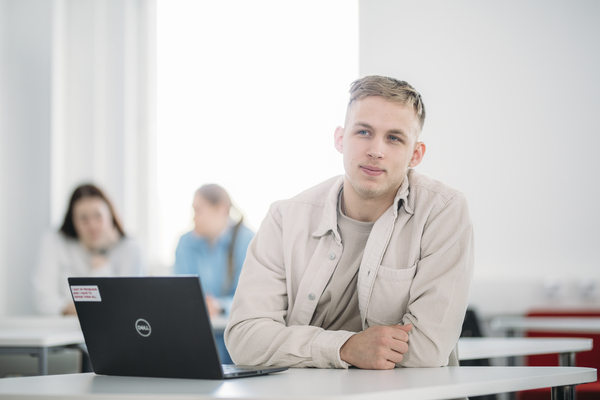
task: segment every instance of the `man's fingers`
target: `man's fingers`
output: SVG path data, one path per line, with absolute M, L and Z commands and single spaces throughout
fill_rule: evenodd
M 405 354 L 408 350 L 408 344 L 404 341 L 396 341 L 392 347 L 390 348 L 395 352 L 401 354 Z M 396 363 L 401 361 L 401 359 L 397 361 L 396 362 Z
M 403 358 L 403 354 L 394 351 L 390 353 L 391 354 L 387 357 L 387 361 L 393 364 L 392 368 L 394 368 L 397 363 L 401 362 Z
M 390 325 L 386 326 L 373 326 L 352 336 L 344 343 L 340 349 L 340 355 L 341 359 L 359 368 L 372 369 L 390 369 L 402 361 L 409 348 L 408 341 L 408 332 L 412 329 L 412 325 Z
M 404 342 L 408 341 L 408 333 L 413 327 L 412 323 L 407 325 L 398 325 L 390 326 L 395 329 L 394 330 L 392 334 L 392 337 L 397 340 L 403 341 Z

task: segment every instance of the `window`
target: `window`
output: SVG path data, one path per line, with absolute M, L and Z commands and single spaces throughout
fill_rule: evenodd
M 158 2 L 158 148 L 157 161 L 160 220 L 161 264 L 171 266 L 179 235 L 191 229 L 191 204 L 195 190 L 204 183 L 218 183 L 228 190 L 234 202 L 244 214 L 249 226 L 257 230 L 272 201 L 291 196 L 334 175 L 343 173 L 342 158 L 333 147 L 333 134 L 336 127 L 343 124 L 350 83 L 358 77 L 358 2 L 341 0 L 329 1 L 236 1 L 220 2 L 210 1 L 171 0 Z

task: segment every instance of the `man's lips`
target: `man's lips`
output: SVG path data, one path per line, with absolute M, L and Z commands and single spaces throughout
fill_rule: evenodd
M 361 170 L 365 173 L 370 176 L 378 176 L 384 173 L 385 171 L 382 169 L 374 166 L 364 165 L 365 166 L 360 166 Z

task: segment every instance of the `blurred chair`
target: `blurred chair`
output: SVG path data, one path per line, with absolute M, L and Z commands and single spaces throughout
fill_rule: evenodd
M 576 357 L 576 367 L 588 367 L 600 369 L 600 334 L 579 333 L 573 332 L 574 333 L 541 332 L 537 331 L 535 332 L 525 332 L 525 337 L 551 337 L 574 338 L 589 338 L 593 339 L 593 349 L 590 351 L 578 353 Z M 533 310 L 526 314 L 527 317 L 600 317 L 600 310 Z M 576 386 L 576 395 L 578 400 L 595 400 L 600 399 L 600 381 L 590 383 Z M 558 355 L 547 354 L 545 355 L 539 355 L 529 356 L 524 359 L 527 366 L 558 366 Z M 531 400 L 546 399 L 550 398 L 550 388 L 519 392 L 517 395 L 517 400 Z
M 476 313 L 473 309 L 467 309 L 460 337 L 483 337 L 483 335 L 479 319 Z M 489 359 L 477 359 L 475 360 L 462 360 L 459 362 L 460 366 L 490 366 L 490 362 Z M 497 400 L 497 395 L 485 395 L 483 396 L 468 397 L 471 400 Z

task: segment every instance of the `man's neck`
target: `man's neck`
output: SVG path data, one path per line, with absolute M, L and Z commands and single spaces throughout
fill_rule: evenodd
M 350 183 L 346 177 L 344 184 L 344 189 L 342 195 L 342 211 L 344 211 L 345 215 L 352 219 L 364 222 L 376 222 L 392 204 L 395 198 L 396 192 L 386 196 L 372 197 L 365 197 L 354 191 Z

